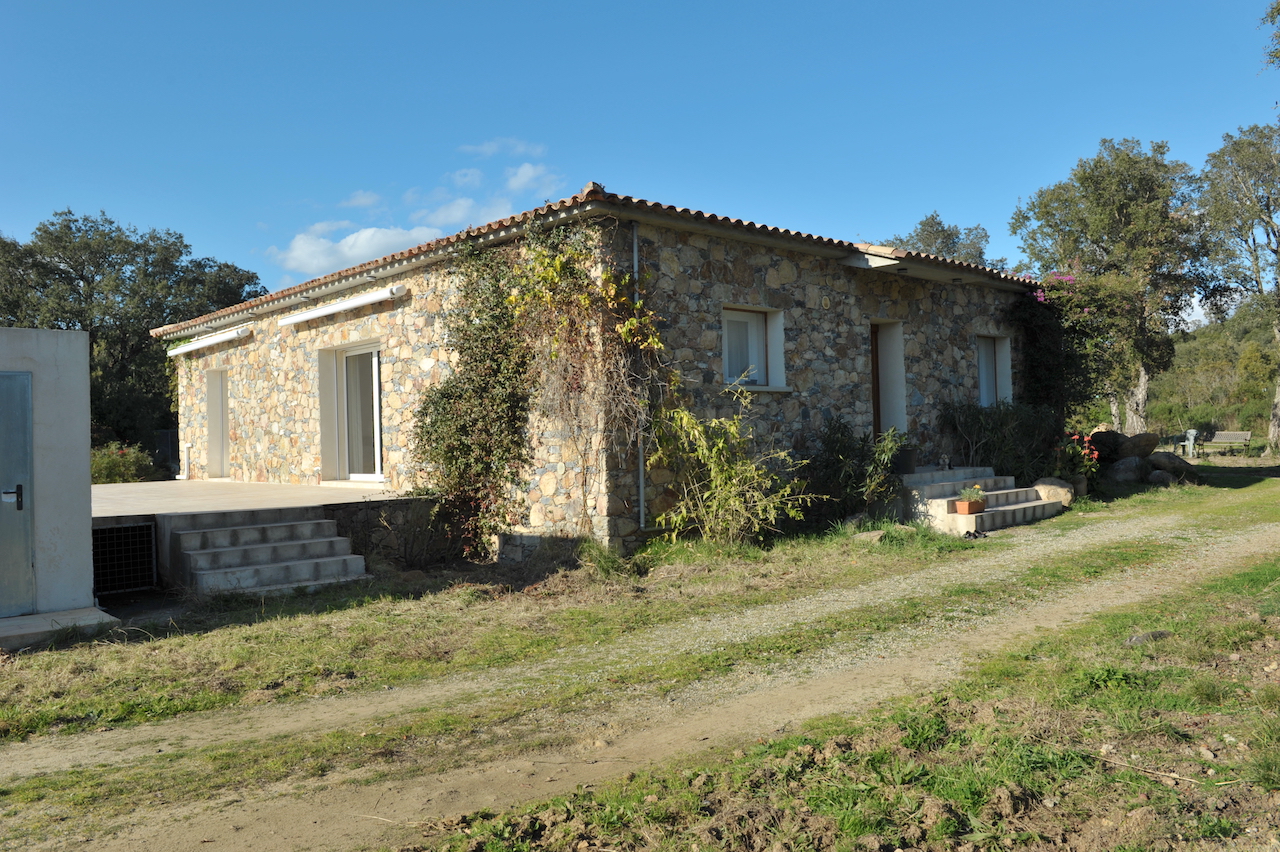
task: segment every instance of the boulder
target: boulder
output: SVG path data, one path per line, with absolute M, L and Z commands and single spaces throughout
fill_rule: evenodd
M 1065 508 L 1070 506 L 1076 495 L 1074 488 L 1069 482 L 1053 477 L 1045 477 L 1036 481 L 1032 487 L 1036 490 L 1040 500 L 1049 501 L 1057 501 Z
M 1121 443 L 1118 450 L 1120 458 L 1136 457 L 1141 458 L 1147 458 L 1156 448 L 1160 442 L 1160 437 L 1153 433 L 1141 433 L 1124 439 Z
M 1146 478 L 1149 483 L 1166 487 L 1176 484 L 1178 480 L 1174 475 L 1166 471 L 1157 469 L 1150 472 Z
M 1153 452 L 1146 460 L 1155 469 L 1169 473 L 1181 481 L 1197 482 L 1199 478 L 1194 466 L 1186 460 L 1174 453 L 1168 452 Z
M 1120 483 L 1129 482 L 1144 482 L 1151 470 L 1150 464 L 1144 459 L 1136 457 L 1129 457 L 1115 462 L 1104 469 L 1104 477 L 1109 480 Z
M 1120 457 L 1119 450 L 1126 438 L 1122 433 L 1109 430 L 1091 432 L 1090 439 L 1092 444 L 1099 454 L 1098 461 L 1102 464 L 1107 464 L 1117 461 Z

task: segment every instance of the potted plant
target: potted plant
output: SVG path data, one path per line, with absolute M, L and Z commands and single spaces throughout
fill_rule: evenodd
M 986 506 L 985 494 L 979 484 L 975 484 L 961 490 L 955 501 L 955 511 L 960 514 L 977 514 L 983 512 Z

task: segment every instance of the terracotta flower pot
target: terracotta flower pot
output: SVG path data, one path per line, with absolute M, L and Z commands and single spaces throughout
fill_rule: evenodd
M 955 509 L 958 514 L 970 515 L 982 513 L 985 509 L 986 505 L 985 501 L 979 500 L 955 500 Z

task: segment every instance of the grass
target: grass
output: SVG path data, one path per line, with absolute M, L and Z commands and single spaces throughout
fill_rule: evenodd
M 1190 592 L 1094 619 L 1080 628 L 990 657 L 950 691 L 888 703 L 868 718 L 829 717 L 812 721 L 806 734 L 765 742 L 729 758 L 685 764 L 500 814 L 484 813 L 464 816 L 465 834 L 426 825 L 433 849 L 588 849 L 603 843 L 614 849 L 687 848 L 690 843 L 712 842 L 713 848 L 940 848 L 972 843 L 978 848 L 1017 848 L 1023 845 L 1071 842 L 1093 849 L 1167 849 L 1170 842 L 1252 837 L 1263 843 L 1280 827 L 1270 796 L 1280 788 L 1280 733 L 1275 684 L 1258 677 L 1261 662 L 1276 656 L 1275 622 L 1260 622 L 1257 614 L 1280 607 L 1280 560 L 1267 560 Z M 1149 645 L 1124 645 L 1135 625 L 1162 624 L 1174 635 Z M 1228 663 L 1237 663 L 1224 689 L 1208 686 Z
M 860 544 L 843 528 L 826 535 L 783 541 L 768 549 L 661 545 L 627 563 L 601 553 L 588 554 L 586 570 L 557 572 L 522 589 L 467 578 L 453 583 L 403 588 L 404 578 L 387 573 L 362 594 L 218 600 L 170 623 L 111 635 L 49 651 L 0 658 L 0 731 L 12 739 L 57 731 L 84 730 L 170 717 L 195 709 L 294 700 L 311 695 L 409 684 L 516 663 L 556 660 L 556 678 L 451 700 L 451 704 L 349 730 L 180 751 L 123 765 L 16 780 L 0 790 L 10 838 L 80 819 L 108 821 L 155 802 L 201 800 L 240 787 L 335 779 L 363 781 L 416 774 L 560 742 L 564 734 L 546 734 L 538 719 L 607 707 L 613 701 L 666 693 L 747 667 L 768 667 L 825 650 L 854 647 L 877 633 L 932 620 L 964 621 L 1011 602 L 1082 583 L 1177 552 L 1189 542 L 1132 541 L 1045 560 L 995 582 L 961 584 L 898 600 L 893 606 L 842 610 L 771 633 L 705 648 L 679 648 L 609 657 L 607 649 L 645 629 L 922 570 L 942 559 L 959 562 L 1006 548 L 999 538 L 975 544 L 916 530 L 891 530 L 875 548 Z M 1037 700 L 1056 713 L 1088 708 L 1112 729 L 1175 741 L 1181 729 L 1156 713 L 1181 713 L 1192 707 L 1235 708 L 1245 693 L 1202 670 L 1209 661 L 1258 642 L 1256 622 L 1213 622 L 1194 635 L 1174 619 L 1176 637 L 1159 647 L 1180 649 L 1180 663 L 1156 668 L 1142 646 L 1117 659 L 1074 660 L 1053 638 L 1041 641 L 1025 655 L 990 659 L 973 681 L 994 693 L 1039 684 L 1036 666 L 1048 666 L 1055 691 Z M 1269 482 L 1232 493 L 1229 505 L 1213 505 L 1220 492 L 1202 488 L 1170 489 L 1150 498 L 1113 501 L 1092 514 L 1102 519 L 1181 511 L 1226 530 L 1280 519 Z M 934 708 L 896 728 L 926 755 L 993 746 L 947 711 Z M 1273 579 L 1253 571 L 1224 580 L 1209 591 L 1222 598 L 1254 596 L 1263 618 L 1274 612 Z M 902 785 L 920 759 L 898 757 L 862 767 L 881 785 Z M 1165 626 L 1126 615 L 1097 621 L 1116 644 L 1133 633 Z M 977 776 L 929 771 L 952 796 L 981 787 Z M 1262 749 L 1254 771 L 1260 779 L 1280 772 L 1280 755 Z M 981 830 L 978 823 L 948 816 L 934 832 Z M 1280 704 L 1280 689 L 1258 688 L 1258 707 Z M 867 804 L 856 818 L 880 826 Z M 976 702 L 957 687 L 955 702 Z M 1040 761 L 1035 752 L 1008 760 Z M 564 655 L 574 648 L 592 649 L 592 654 Z M 1070 515 L 1050 523 L 1079 522 Z

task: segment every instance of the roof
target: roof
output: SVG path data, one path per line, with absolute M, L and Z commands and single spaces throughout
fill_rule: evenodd
M 611 215 L 696 230 L 740 234 L 743 239 L 838 259 L 857 267 L 905 272 L 909 265 L 913 276 L 959 282 L 964 275 L 1004 289 L 1026 290 L 1034 281 L 1002 271 L 928 254 L 828 238 L 607 192 L 603 186 L 593 181 L 573 196 L 342 270 L 202 316 L 151 330 L 153 337 L 172 339 L 245 321 L 261 313 L 293 307 L 308 301 L 312 297 L 391 275 L 445 256 L 459 244 L 492 242 L 513 238 L 531 224 Z

